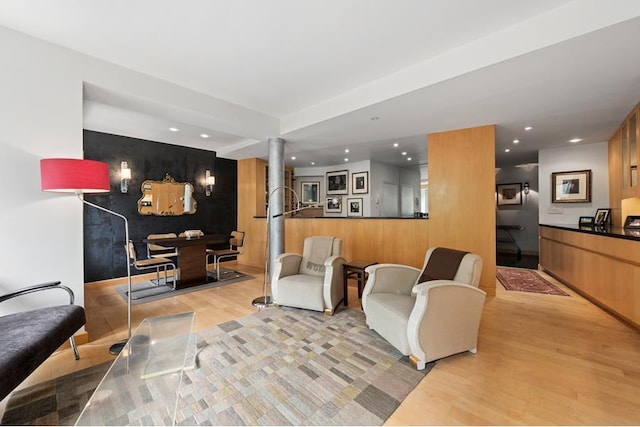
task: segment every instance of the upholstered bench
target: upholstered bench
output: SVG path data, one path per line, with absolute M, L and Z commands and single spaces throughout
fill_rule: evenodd
M 5 295 L 0 296 L 0 302 L 23 295 L 35 292 L 54 289 L 62 289 L 68 292 L 70 296 L 70 304 L 41 308 L 28 311 L 0 316 L 0 335 L 2 344 L 0 351 L 0 398 L 1 401 L 69 338 L 76 359 L 80 358 L 74 338 L 74 333 L 86 323 L 84 307 L 74 305 L 74 295 L 71 289 L 56 282 L 51 282 L 20 289 Z

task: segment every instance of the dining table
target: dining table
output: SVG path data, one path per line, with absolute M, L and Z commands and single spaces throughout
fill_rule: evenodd
M 143 243 L 149 243 L 170 248 L 176 247 L 177 251 L 178 257 L 179 278 L 176 284 L 176 289 L 181 289 L 216 281 L 215 277 L 209 277 L 207 270 L 207 264 L 206 251 L 208 245 L 215 245 L 228 244 L 230 236 L 221 234 L 206 234 L 198 237 L 180 237 L 148 239 L 143 239 Z

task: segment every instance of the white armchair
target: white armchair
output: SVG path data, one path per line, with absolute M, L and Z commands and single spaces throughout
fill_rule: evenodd
M 303 254 L 285 253 L 276 258 L 271 283 L 274 301 L 276 305 L 288 306 L 324 312 L 329 315 L 333 315 L 334 310 L 344 297 L 344 293 L 342 267 L 346 260 L 342 256 L 342 240 L 334 237 L 316 237 L 307 237 L 304 242 Z
M 482 259 L 478 255 L 467 253 L 461 260 L 453 280 L 430 280 L 418 284 L 422 272 L 424 271 L 435 248 L 430 248 L 427 252 L 422 270 L 408 266 L 393 264 L 377 264 L 366 268 L 369 277 L 362 296 L 362 303 L 368 327 L 374 330 L 400 351 L 404 355 L 410 356 L 411 361 L 419 370 L 425 368 L 427 362 L 465 351 L 476 352 L 479 326 L 486 293 L 477 288 L 482 270 Z

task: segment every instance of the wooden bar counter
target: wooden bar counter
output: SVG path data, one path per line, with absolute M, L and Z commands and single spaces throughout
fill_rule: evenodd
M 540 224 L 540 265 L 545 271 L 607 311 L 640 330 L 640 233 L 636 230 L 626 230 L 619 228 L 581 228 L 577 226 Z

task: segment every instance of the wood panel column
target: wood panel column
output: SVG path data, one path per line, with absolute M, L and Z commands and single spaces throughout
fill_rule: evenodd
M 441 246 L 473 252 L 481 256 L 483 260 L 483 269 L 479 287 L 490 295 L 495 295 L 496 277 L 496 207 L 495 184 L 495 125 L 428 134 L 429 187 L 429 246 Z

